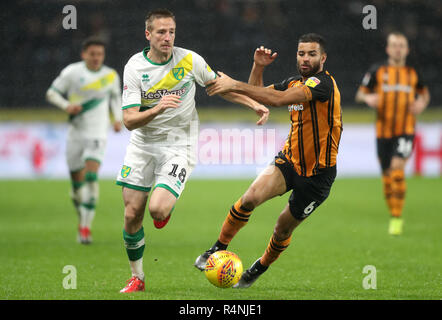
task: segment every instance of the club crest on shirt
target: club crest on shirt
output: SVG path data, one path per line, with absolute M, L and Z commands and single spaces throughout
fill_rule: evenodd
M 173 68 L 172 70 L 174 77 L 178 80 L 182 80 L 184 76 L 184 68 L 182 67 L 178 67 L 180 68 Z

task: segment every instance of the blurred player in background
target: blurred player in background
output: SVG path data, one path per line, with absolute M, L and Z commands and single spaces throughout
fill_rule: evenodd
M 105 44 L 102 40 L 95 38 L 88 38 L 83 42 L 81 54 L 82 61 L 70 64 L 62 70 L 60 74 L 54 81 L 46 93 L 47 100 L 54 105 L 65 111 L 69 114 L 69 126 L 66 150 L 67 162 L 72 182 L 71 197 L 79 216 L 79 228 L 78 241 L 83 244 L 88 244 L 92 241 L 91 232 L 91 227 L 99 194 L 99 189 L 97 177 L 99 168 L 104 156 L 108 131 L 110 122 L 109 109 L 110 105 L 114 119 L 113 128 L 116 133 L 122 129 L 121 92 L 119 76 L 115 70 L 103 64 L 105 57 Z
M 200 55 L 192 51 L 174 46 L 176 24 L 174 14 L 166 9 L 155 9 L 146 16 L 145 35 L 151 45 L 130 58 L 124 69 L 123 90 L 123 117 L 125 126 L 132 132 L 121 172 L 117 178 L 117 184 L 122 186 L 122 191 L 125 208 L 123 237 L 132 273 L 132 277 L 120 292 L 145 291 L 145 278 L 143 268 L 143 257 L 145 245 L 143 219 L 149 193 L 151 193 L 148 209 L 156 228 L 163 228 L 169 220 L 177 200 L 180 196 L 196 163 L 195 148 L 198 138 L 198 118 L 194 100 L 196 83 L 204 87 L 206 82 L 215 78 L 215 74 Z M 268 109 L 248 97 L 232 93 L 222 96 L 227 100 L 247 106 L 256 112 L 260 117 L 258 124 L 266 123 L 268 116 Z
M 422 112 L 428 105 L 430 98 L 429 90 L 424 84 L 421 77 L 414 68 L 406 64 L 406 60 L 409 53 L 408 39 L 402 33 L 394 32 L 388 35 L 386 50 L 388 57 L 387 61 L 374 65 L 365 75 L 356 96 L 356 102 L 365 103 L 370 107 L 376 109 L 376 121 L 377 153 L 380 164 L 382 170 L 384 193 L 391 216 L 388 232 L 392 235 L 401 235 L 403 228 L 402 213 L 406 190 L 406 186 L 404 170 L 407 162 L 412 152 L 415 132 L 416 116 Z
M 225 250 L 233 238 L 242 227 L 246 225 L 254 209 L 268 200 L 292 190 L 288 203 L 281 213 L 275 225 L 273 234 L 263 255 L 248 269 L 243 273 L 241 279 L 234 287 L 239 288 L 247 288 L 257 280 L 290 244 L 293 230 L 316 209 L 328 196 L 336 175 L 336 164 L 338 149 L 342 131 L 342 121 L 340 99 L 340 93 L 334 79 L 323 67 L 327 57 L 324 38 L 316 34 L 307 34 L 299 37 L 297 54 L 297 65 L 300 76 L 289 78 L 280 83 L 263 88 L 263 76 L 264 68 L 273 62 L 277 55 L 270 50 L 262 47 L 255 51 L 254 62 L 248 84 L 234 80 L 222 73 L 220 77 L 208 83 L 207 94 L 212 95 L 231 91 L 244 94 L 261 103 L 273 106 L 288 106 L 291 122 L 291 126 L 288 138 L 282 150 L 275 158 L 275 162 L 260 174 L 245 193 L 231 208 L 222 226 L 218 239 L 211 248 L 197 258 L 194 266 L 203 271 L 208 257 L 217 250 Z

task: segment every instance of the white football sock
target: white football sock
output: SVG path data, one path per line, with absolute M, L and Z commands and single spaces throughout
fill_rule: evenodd
M 135 261 L 129 261 L 132 273 L 132 276 L 135 276 L 141 280 L 144 281 L 143 262 L 143 258 L 141 258 Z

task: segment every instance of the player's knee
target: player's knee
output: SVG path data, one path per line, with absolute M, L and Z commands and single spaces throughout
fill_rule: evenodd
M 149 211 L 151 215 L 152 218 L 156 220 L 161 221 L 167 218 L 167 217 L 170 213 L 171 209 L 168 204 L 162 203 L 151 203 L 153 202 L 149 203 Z
M 256 188 L 252 187 L 250 188 L 249 188 L 242 198 L 242 205 L 246 208 L 250 210 L 252 210 L 256 208 L 261 202 L 259 192 Z
M 396 162 L 392 162 L 390 167 L 390 171 L 397 170 L 403 170 L 401 171 L 405 170 L 405 161 L 401 162 L 403 161 L 394 161 Z
M 143 219 L 145 207 L 144 205 L 138 205 L 135 203 L 127 203 L 125 206 L 125 211 L 124 216 L 125 214 L 125 220 L 129 223 L 138 221 Z
M 78 189 L 72 188 L 70 192 L 70 197 L 72 200 L 73 201 L 77 203 L 81 203 L 81 196 L 80 189 Z
M 124 216 L 125 221 L 125 225 L 128 226 L 138 225 L 138 224 L 142 223 L 143 218 L 140 216 L 129 214 L 125 214 L 125 218 Z

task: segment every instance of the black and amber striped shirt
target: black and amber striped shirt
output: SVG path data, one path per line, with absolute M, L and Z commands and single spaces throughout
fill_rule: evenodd
M 388 65 L 388 61 L 384 63 L 373 65 L 365 75 L 360 88 L 365 93 L 377 93 L 379 96 L 379 104 L 377 109 L 376 126 L 376 134 L 377 138 L 390 138 L 405 135 L 413 135 L 415 131 L 416 118 L 409 110 L 409 105 L 415 100 L 416 94 L 422 93 L 425 87 L 415 68 L 408 66 L 397 67 Z
M 333 77 L 327 71 L 323 71 L 307 79 L 304 84 L 301 77 L 292 77 L 272 86 L 277 90 L 285 90 L 291 87 L 301 87 L 310 99 L 312 100 L 288 106 L 291 122 L 291 128 L 287 139 L 282 151 L 286 157 L 293 165 L 296 171 L 299 175 L 308 177 L 318 174 L 320 169 L 335 166 L 337 161 L 338 148 L 343 128 L 340 93 Z

